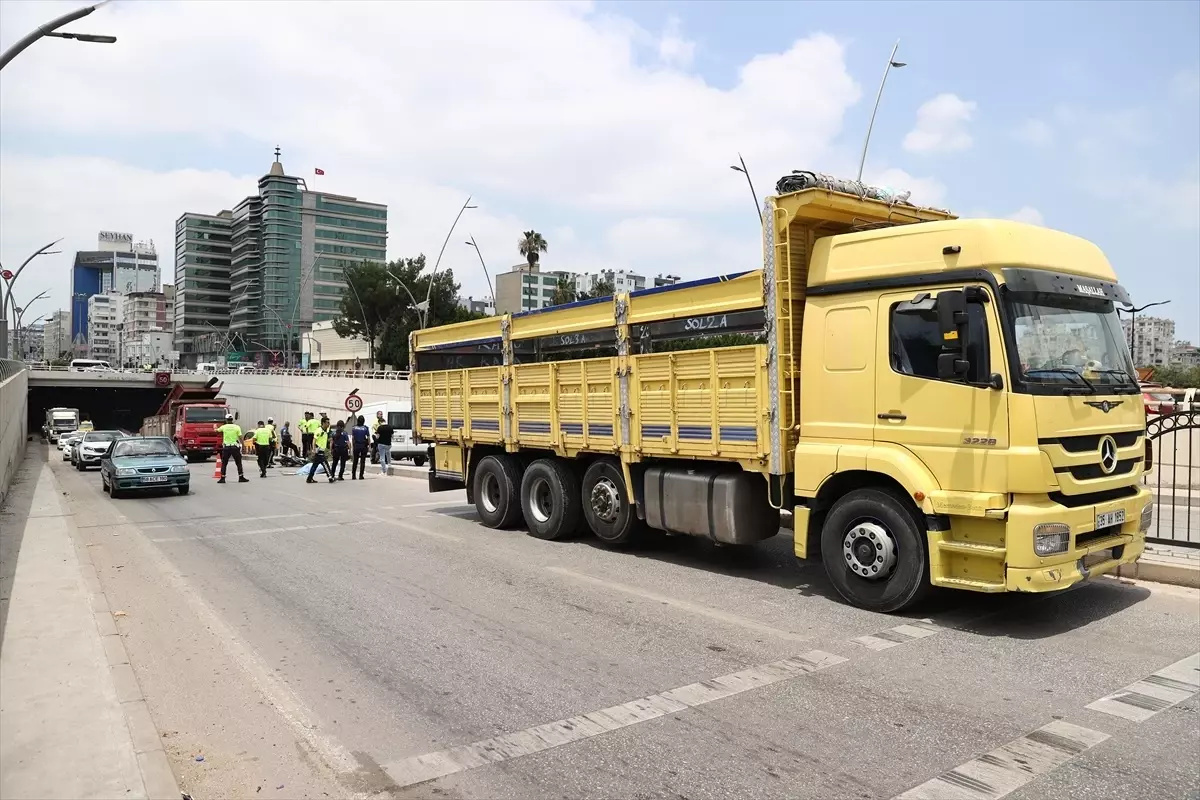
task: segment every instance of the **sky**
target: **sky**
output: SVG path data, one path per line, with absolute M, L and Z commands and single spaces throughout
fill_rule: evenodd
M 475 298 L 489 294 L 478 259 L 464 241 L 473 235 L 493 273 L 518 264 L 517 239 L 532 227 L 549 241 L 543 268 L 584 271 L 615 267 L 695 278 L 758 267 L 762 256 L 758 219 L 745 179 L 728 168 L 743 156 L 761 197 L 793 168 L 854 177 L 885 60 L 898 39 L 902 67 L 887 77 L 863 177 L 964 216 L 1010 218 L 1067 231 L 1098 243 L 1138 305 L 1166 299 L 1180 339 L 1200 343 L 1200 2 L 655 2 L 259 2 L 115 0 L 63 30 L 116 35 L 114 46 L 44 38 L 9 63 L 0 79 L 0 263 L 11 270 L 41 245 L 61 237 L 60 253 L 33 261 L 16 286 L 18 303 L 47 288 L 37 314 L 69 307 L 69 268 L 74 250 L 94 248 L 99 230 L 125 231 L 157 243 L 165 282 L 173 275 L 174 221 L 185 211 L 217 213 L 253 193 L 279 145 L 285 169 L 314 188 L 389 205 L 389 258 L 436 255 L 460 206 L 472 199 L 442 259 Z M 0 48 L 79 3 L 0 1 Z

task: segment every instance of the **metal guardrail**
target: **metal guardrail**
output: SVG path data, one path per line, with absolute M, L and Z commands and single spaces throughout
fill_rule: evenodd
M 193 370 L 189 369 L 163 369 L 174 375 L 282 375 L 312 377 L 327 377 L 396 380 L 408 380 L 410 374 L 406 371 L 380 370 L 319 370 L 292 368 Z M 155 371 L 128 369 L 123 370 L 117 369 L 105 371 L 90 371 L 61 366 L 26 364 L 25 369 L 35 372 L 53 372 L 57 373 L 76 372 L 83 374 L 109 376 L 117 378 L 140 375 L 152 376 Z
M 1200 409 L 1194 408 L 1150 417 L 1147 426 L 1147 438 L 1154 468 L 1142 479 L 1156 494 L 1154 519 L 1146 537 L 1148 542 L 1200 548 Z

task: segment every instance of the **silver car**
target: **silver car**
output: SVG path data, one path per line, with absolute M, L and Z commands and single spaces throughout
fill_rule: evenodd
M 77 470 L 84 471 L 90 466 L 99 466 L 101 459 L 113 441 L 124 437 L 120 431 L 112 430 L 104 431 L 90 431 L 84 434 L 71 449 L 71 462 Z
M 71 450 L 75 443 L 85 435 L 86 431 L 78 431 L 62 434 L 58 438 L 57 446 L 62 453 L 62 461 L 71 461 Z

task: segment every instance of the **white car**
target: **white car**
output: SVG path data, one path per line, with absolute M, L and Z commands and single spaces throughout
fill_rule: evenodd
M 79 430 L 64 434 L 59 436 L 57 445 L 62 453 L 62 461 L 71 461 L 71 448 L 88 432 Z
M 82 471 L 86 470 L 88 466 L 99 466 L 101 458 L 107 451 L 114 440 L 125 437 L 120 431 L 111 430 L 107 431 L 88 431 L 70 450 L 70 460 L 77 470 Z

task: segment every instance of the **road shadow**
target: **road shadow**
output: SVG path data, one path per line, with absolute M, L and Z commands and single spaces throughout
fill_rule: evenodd
M 1151 593 L 1146 588 L 1102 577 L 1059 592 L 1038 594 L 1012 593 L 987 594 L 938 588 L 926 602 L 903 612 L 884 616 L 900 624 L 906 620 L 930 620 L 937 625 L 978 636 L 1033 640 L 1047 638 L 1082 628 L 1116 614 L 1145 600 Z M 649 559 L 682 567 L 765 584 L 793 592 L 797 597 L 819 597 L 841 604 L 845 603 L 826 577 L 821 561 L 796 559 L 792 531 L 784 528 L 774 537 L 750 546 L 723 546 L 695 536 L 653 534 L 643 543 L 624 551 L 629 557 Z M 452 504 L 425 512 L 476 522 L 480 520 L 473 508 Z M 569 547 L 591 547 L 610 552 L 614 549 L 586 533 L 552 543 Z
M 47 449 L 27 440 L 24 456 L 0 511 L 0 653 L 4 647 L 6 624 L 17 563 L 29 518 L 36 482 L 43 465 L 48 462 Z

